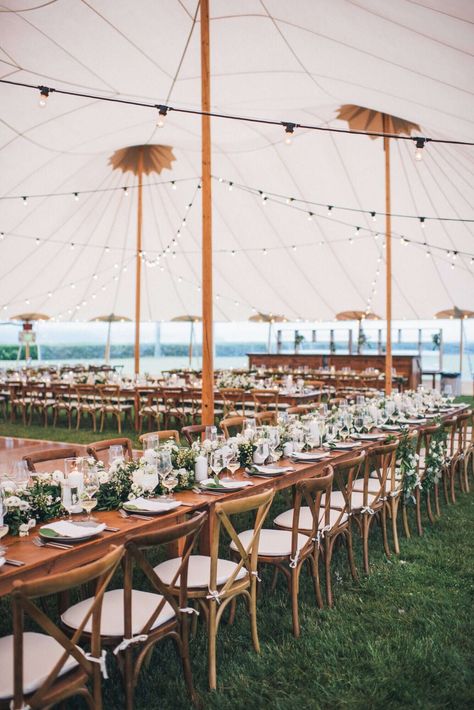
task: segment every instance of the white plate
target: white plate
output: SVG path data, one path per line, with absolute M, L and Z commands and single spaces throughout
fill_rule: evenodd
M 321 460 L 327 458 L 327 453 L 322 453 L 300 452 L 295 452 L 291 454 L 291 457 L 302 462 L 312 462 Z
M 101 533 L 105 527 L 105 523 L 100 523 L 93 521 L 86 521 L 60 521 L 53 523 L 43 525 L 38 531 L 39 535 L 43 540 L 51 542 L 61 542 L 72 543 L 85 541 Z M 68 525 L 77 530 L 74 531 L 78 534 L 72 535 L 66 533 Z M 51 535 L 46 532 L 48 530 L 53 530 L 56 534 Z M 64 532 L 60 529 L 64 527 Z M 57 526 L 58 531 L 55 530 Z
M 172 500 L 161 501 L 154 499 L 148 499 L 138 498 L 138 499 L 125 502 L 122 507 L 126 511 L 132 513 L 152 515 L 166 513 L 173 510 L 182 505 L 181 501 L 170 501 Z
M 334 450 L 351 450 L 361 446 L 361 442 L 335 442 L 334 446 L 327 443 L 323 444 L 323 448 Z
M 206 479 L 200 483 L 200 487 L 204 490 L 214 491 L 219 492 L 227 492 L 240 490 L 246 487 L 253 485 L 252 483 L 245 481 L 228 480 L 220 479 L 220 485 L 216 485 L 213 479 Z
M 378 440 L 386 437 L 382 434 L 378 434 L 363 433 L 359 434 L 355 434 L 351 435 L 351 438 L 355 440 L 361 440 L 359 441 L 368 440 L 366 441 Z

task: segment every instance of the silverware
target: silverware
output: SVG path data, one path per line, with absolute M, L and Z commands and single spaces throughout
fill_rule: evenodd
M 104 531 L 109 532 L 117 532 L 121 529 L 120 528 L 108 526 L 104 528 Z
M 70 549 L 74 546 L 71 544 L 56 542 L 46 542 L 42 540 L 42 539 L 38 537 L 34 537 L 32 541 L 38 547 L 46 547 L 44 546 L 65 550 Z
M 152 516 L 148 516 L 139 514 L 129 513 L 122 509 L 119 510 L 119 515 L 123 518 L 125 519 L 134 518 L 141 520 L 150 521 L 154 519 Z
M 24 566 L 26 563 L 22 561 L 6 558 L 4 564 L 19 567 Z

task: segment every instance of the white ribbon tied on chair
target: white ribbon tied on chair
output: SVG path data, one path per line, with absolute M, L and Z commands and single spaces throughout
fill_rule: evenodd
M 192 607 L 185 607 L 183 608 L 179 608 L 179 611 L 183 613 L 192 614 L 196 614 L 198 617 L 200 613 L 197 609 L 196 609 Z
M 212 590 L 208 587 L 209 594 L 205 597 L 210 600 L 214 599 L 219 605 L 221 603 L 220 594 L 217 590 Z
M 374 515 L 375 513 L 375 511 L 369 506 L 363 506 L 361 510 L 361 514 L 366 513 L 370 515 Z
M 315 538 L 312 538 L 312 541 L 317 543 L 319 549 L 322 540 L 326 532 L 328 532 L 332 529 L 330 525 L 326 525 L 320 530 L 318 530 Z
M 21 706 L 19 708 L 15 708 L 14 701 L 15 700 L 12 700 L 9 706 L 10 710 L 31 710 L 31 706 L 23 702 Z
M 116 655 L 120 652 L 126 650 L 130 646 L 137 643 L 143 642 L 147 640 L 148 636 L 147 634 L 140 634 L 135 636 L 128 639 L 124 638 L 113 650 L 113 654 Z
M 290 556 L 290 560 L 289 567 L 292 569 L 296 568 L 299 558 L 299 550 L 297 550 L 294 558 Z
M 254 570 L 256 571 L 251 571 L 251 575 L 256 577 L 257 581 L 260 582 L 262 581 L 260 577 L 259 576 L 258 571 Z
M 95 657 L 89 652 L 85 653 L 85 656 L 88 661 L 98 664 L 100 667 L 101 672 L 104 679 L 108 679 L 108 675 L 107 671 L 106 662 L 107 650 L 102 650 L 100 657 Z

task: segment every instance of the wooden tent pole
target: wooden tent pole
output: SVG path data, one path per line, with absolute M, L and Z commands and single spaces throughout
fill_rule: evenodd
M 140 370 L 140 329 L 141 307 L 141 270 L 142 262 L 141 258 L 142 246 L 142 201 L 143 157 L 143 151 L 140 150 L 138 161 L 138 167 L 137 171 L 138 181 L 137 227 L 136 260 L 136 282 L 135 305 L 135 335 L 134 358 L 134 369 L 135 375 L 138 375 Z
M 213 284 L 212 261 L 212 205 L 211 182 L 211 139 L 210 116 L 202 115 L 202 122 L 202 425 L 214 425 L 214 380 L 213 357 Z M 210 101 L 210 49 L 209 26 L 209 0 L 200 0 L 201 60 L 201 103 L 203 112 L 209 112 L 211 108 Z
M 384 136 L 385 168 L 385 182 L 386 196 L 385 205 L 386 217 L 385 221 L 386 267 L 386 321 L 387 327 L 386 346 L 385 369 L 385 391 L 386 395 L 390 395 L 392 391 L 392 339 L 391 335 L 392 321 L 392 250 L 391 227 L 391 197 L 390 174 L 390 139 Z M 383 133 L 389 133 L 388 119 L 387 115 L 383 113 Z
M 464 337 L 463 328 L 463 320 L 464 319 L 460 318 L 460 351 L 459 370 L 461 374 L 461 392 L 462 390 L 462 377 L 463 357 L 463 349 L 464 345 L 463 341 Z
M 111 336 L 111 329 L 112 319 L 109 319 L 108 323 L 107 334 L 105 352 L 105 360 L 106 364 L 108 364 L 110 360 L 110 356 Z

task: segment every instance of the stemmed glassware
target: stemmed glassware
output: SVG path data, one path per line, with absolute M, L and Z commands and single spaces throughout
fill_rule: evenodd
M 94 520 L 91 515 L 91 511 L 97 506 L 97 499 L 94 497 L 99 490 L 99 479 L 97 469 L 95 466 L 90 466 L 85 469 L 83 473 L 83 481 L 84 479 L 81 501 L 82 508 L 87 512 L 87 521 L 90 522 Z
M 359 435 L 364 427 L 364 417 L 360 415 L 358 415 L 354 418 L 353 427 Z
M 109 447 L 109 465 L 112 465 L 115 461 L 119 460 L 123 460 L 124 456 L 123 453 L 123 449 L 121 445 L 113 445 Z
M 228 456 L 226 460 L 226 467 L 229 471 L 231 475 L 231 478 L 234 478 L 236 472 L 240 466 L 237 450 L 231 449 Z
M 167 498 L 173 500 L 172 490 L 176 487 L 178 481 L 177 473 L 173 469 L 170 452 L 164 449 L 160 449 L 157 453 L 157 467 L 158 475 L 162 485 L 167 491 Z
M 27 462 L 22 460 L 16 462 L 14 468 L 14 476 L 17 487 L 21 488 L 25 488 L 28 486 L 30 478 L 30 472 L 26 463 Z
M 226 462 L 227 464 L 225 453 L 221 450 L 216 450 L 211 453 L 210 460 L 210 467 L 214 474 L 218 477 L 222 470 L 226 467 Z

